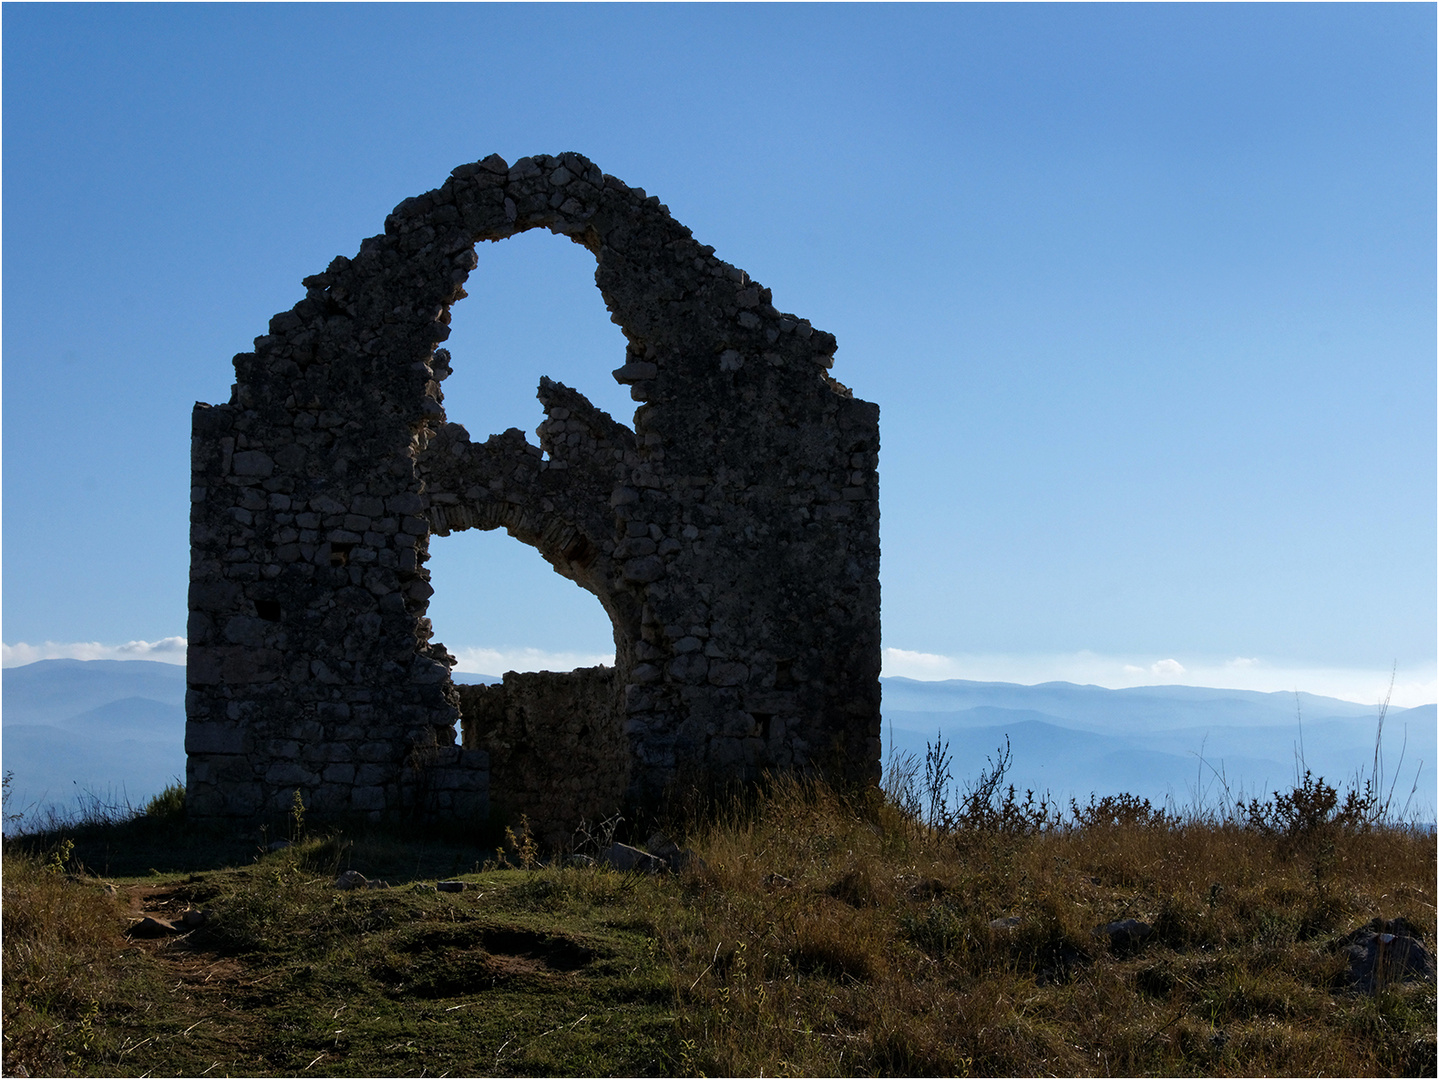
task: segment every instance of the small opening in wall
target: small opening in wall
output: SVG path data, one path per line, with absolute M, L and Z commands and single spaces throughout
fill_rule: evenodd
M 348 565 L 349 555 L 354 545 L 353 543 L 332 543 L 330 551 L 330 566 L 335 567 L 342 567 Z
M 583 567 L 587 567 L 595 561 L 599 553 L 589 542 L 585 537 L 577 534 L 563 553 L 566 559 Z
M 263 620 L 273 622 L 281 622 L 281 606 L 278 601 L 268 600 L 256 600 L 255 604 L 258 617 Z
M 775 689 L 791 689 L 795 685 L 792 673 L 792 666 L 795 658 L 782 658 L 775 661 L 775 680 L 774 685 Z
M 767 742 L 770 736 L 771 722 L 774 714 L 758 712 L 750 713 L 754 721 L 758 737 L 762 740 Z

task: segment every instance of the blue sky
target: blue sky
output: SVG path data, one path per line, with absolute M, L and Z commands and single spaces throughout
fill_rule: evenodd
M 699 240 L 773 290 L 776 305 L 838 335 L 835 376 L 880 406 L 885 671 L 915 676 L 1103 683 L 1182 682 L 1381 698 L 1396 663 L 1396 704 L 1436 700 L 1435 9 L 1432 5 L 561 6 L 9 5 L 3 6 L 3 625 L 6 665 L 51 655 L 183 657 L 190 405 L 228 398 L 232 357 L 303 294 L 299 282 L 380 229 L 390 207 L 476 158 L 578 150 L 621 179 L 659 196 Z M 535 385 L 550 374 L 627 420 L 634 405 L 609 376 L 624 348 L 592 284 L 593 259 L 555 236 L 530 234 L 487 247 L 454 318 L 448 412 L 476 435 L 540 422 Z M 611 639 L 600 607 L 508 536 L 463 534 L 433 542 L 437 633 L 469 670 L 568 665 L 606 655 Z

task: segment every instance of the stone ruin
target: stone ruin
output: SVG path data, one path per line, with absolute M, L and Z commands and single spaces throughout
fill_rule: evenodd
M 771 292 L 703 246 L 653 198 L 572 153 L 463 164 L 439 188 L 400 203 L 378 234 L 303 283 L 307 294 L 234 361 L 237 379 L 227 404 L 194 406 L 187 716 L 187 809 L 193 820 L 267 820 L 285 814 L 297 790 L 314 817 L 374 821 L 464 819 L 525 813 L 549 840 L 623 806 L 652 805 L 675 785 L 747 782 L 769 771 L 800 771 L 847 786 L 878 781 L 880 749 L 878 411 L 830 376 L 835 337 L 771 306 Z M 442 407 L 451 308 L 479 263 L 475 244 L 542 227 L 586 247 L 597 260 L 596 283 L 628 346 L 614 377 L 641 403 L 628 427 L 565 385 L 541 378 L 538 447 L 515 428 L 477 443 Z M 431 637 L 428 545 L 431 534 L 502 527 L 599 600 L 613 623 L 615 667 L 508 675 L 496 686 L 455 686 L 452 656 Z

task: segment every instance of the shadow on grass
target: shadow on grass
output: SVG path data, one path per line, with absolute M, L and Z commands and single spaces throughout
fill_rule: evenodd
M 383 879 L 395 885 L 473 871 L 496 855 L 494 847 L 465 837 L 457 830 L 435 830 L 420 826 L 335 828 L 292 838 L 257 829 L 239 831 L 189 823 L 181 815 L 157 816 L 142 813 L 127 819 L 57 824 L 7 837 L 4 844 L 12 851 L 46 858 L 63 849 L 65 870 L 108 878 L 131 878 L 196 873 L 250 865 L 273 857 L 299 861 L 315 874 L 355 869 L 369 879 Z

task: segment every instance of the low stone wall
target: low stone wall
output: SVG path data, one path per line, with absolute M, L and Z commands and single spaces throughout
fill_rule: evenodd
M 593 823 L 615 812 L 623 803 L 628 784 L 631 757 L 621 729 L 622 695 L 613 667 L 594 667 L 568 672 L 506 673 L 501 685 L 458 685 L 464 753 L 487 753 L 495 810 L 513 825 L 527 815 L 533 834 L 550 847 L 569 843 L 582 819 Z
M 432 747 L 419 745 L 413 749 L 402 776 L 404 790 L 413 790 L 418 805 L 414 807 L 416 817 L 428 820 L 438 819 L 458 825 L 468 824 L 479 827 L 488 820 L 490 808 L 489 794 L 490 776 L 488 756 L 483 750 L 436 744 Z

